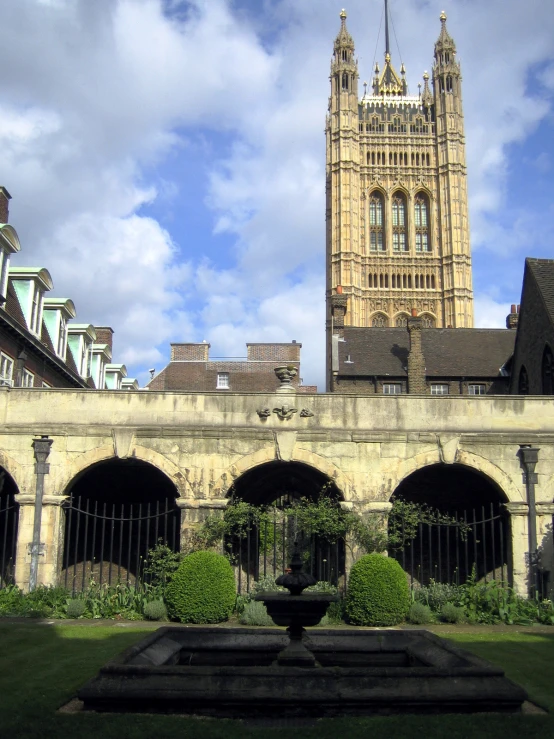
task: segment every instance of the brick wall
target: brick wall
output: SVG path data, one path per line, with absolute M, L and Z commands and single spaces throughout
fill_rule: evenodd
M 97 337 L 95 343 L 100 344 L 107 344 L 112 352 L 113 348 L 113 329 L 109 327 L 98 327 L 94 326 Z
M 42 381 L 53 387 L 60 387 L 64 388 L 75 387 L 75 383 L 70 382 L 67 377 L 46 361 L 40 354 L 35 352 L 29 347 L 25 347 L 25 353 L 27 357 L 24 363 L 23 368 L 34 374 L 34 387 L 42 387 Z M 15 384 L 17 378 L 18 356 L 23 348 L 23 346 L 12 334 L 0 330 L 0 350 L 13 359 L 14 365 L 12 378 Z
M 209 355 L 210 344 L 206 343 L 174 343 L 170 345 L 171 349 L 170 361 L 208 361 Z
M 291 342 L 293 343 L 247 343 L 247 358 L 251 361 L 258 361 L 285 362 L 296 363 L 300 361 L 300 352 L 302 345 L 301 343 Z

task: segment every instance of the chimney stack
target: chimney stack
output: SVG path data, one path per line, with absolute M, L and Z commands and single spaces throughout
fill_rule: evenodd
M 506 317 L 506 327 L 509 329 L 517 329 L 518 322 L 519 318 L 520 305 L 511 304 L 511 310 L 510 314 Z
M 409 394 L 426 394 L 427 390 L 425 371 L 425 360 L 422 349 L 422 336 L 423 322 L 421 318 L 417 316 L 417 310 L 412 308 L 412 316 L 408 319 L 407 326 L 410 339 L 410 349 L 408 357 L 408 390 Z
M 0 186 L 0 224 L 7 224 L 9 220 L 9 201 L 11 198 L 11 196 L 5 187 Z

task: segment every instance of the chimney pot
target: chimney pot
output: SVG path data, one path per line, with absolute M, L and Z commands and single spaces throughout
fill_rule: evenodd
M 0 186 L 0 223 L 7 224 L 9 219 L 9 201 L 11 198 L 11 196 L 5 187 Z
M 343 293 L 343 289 L 341 285 L 338 285 L 336 288 L 336 292 L 337 294 L 341 294 Z
M 413 308 L 412 307 L 411 313 L 412 317 L 417 317 L 417 309 Z
M 513 304 L 511 306 L 511 314 L 515 314 L 516 312 L 516 306 L 517 305 Z

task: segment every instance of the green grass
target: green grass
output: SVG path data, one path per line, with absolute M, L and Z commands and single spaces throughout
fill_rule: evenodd
M 105 739 L 162 739 L 171 737 L 233 739 L 244 737 L 287 738 L 300 734 L 308 739 L 368 739 L 410 739 L 418 734 L 430 739 L 446 737 L 453 739 L 481 738 L 530 739 L 554 736 L 554 680 L 551 673 L 554 660 L 554 634 L 508 630 L 503 634 L 482 628 L 472 632 L 442 632 L 461 646 L 503 666 L 510 677 L 524 686 L 533 701 L 552 711 L 551 715 L 400 716 L 353 719 L 321 720 L 313 727 L 278 729 L 271 730 L 245 726 L 237 721 L 185 719 L 173 716 L 60 714 L 55 710 L 74 696 L 78 688 L 110 658 L 151 631 L 139 625 L 131 627 L 24 623 L 0 623 L 0 737 L 53 739 L 101 737 Z

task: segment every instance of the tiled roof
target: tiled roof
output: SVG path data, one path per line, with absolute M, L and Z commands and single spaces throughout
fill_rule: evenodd
M 422 347 L 426 364 L 426 375 L 432 377 L 497 377 L 500 373 L 500 368 L 507 363 L 513 353 L 516 331 L 504 329 L 422 329 Z M 409 335 L 406 328 L 344 328 L 344 341 L 339 341 L 339 374 L 345 376 L 406 376 L 407 361 L 409 350 Z
M 27 328 L 27 324 L 12 283 L 9 279 L 6 300 L 6 312 L 18 323 L 25 328 Z
M 551 320 L 554 324 L 554 260 L 546 259 L 542 259 L 526 258 L 526 265 L 530 270 L 536 282 L 545 304 L 547 310 Z

